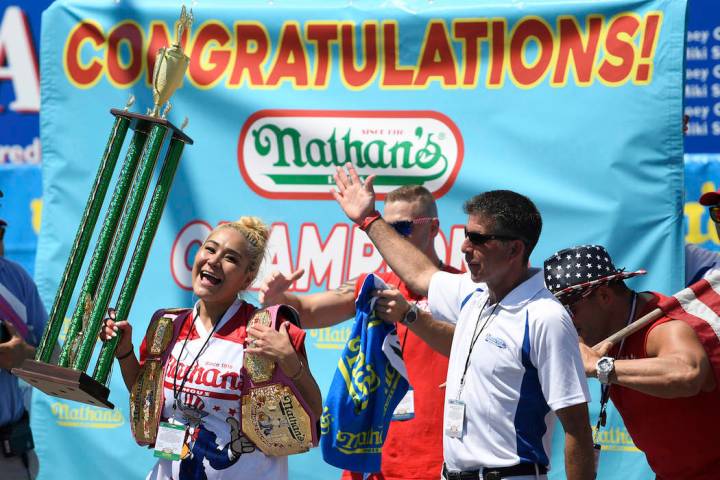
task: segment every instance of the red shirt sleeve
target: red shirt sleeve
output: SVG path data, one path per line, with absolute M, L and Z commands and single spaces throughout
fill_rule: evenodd
M 300 328 L 292 324 L 290 324 L 288 329 L 288 333 L 293 347 L 296 351 L 301 353 L 306 357 L 306 352 L 304 342 L 306 336 L 306 332 Z
M 306 358 L 307 356 L 304 344 L 306 333 L 303 329 L 293 324 L 287 317 L 282 310 L 278 311 L 277 325 L 279 325 L 278 329 L 284 328 L 283 323 L 288 320 L 288 332 L 291 343 L 296 352 L 301 352 Z
M 361 288 L 364 282 L 368 275 L 367 273 L 363 274 L 362 274 L 356 279 L 354 296 L 356 300 L 358 296 Z
M 141 344 L 139 351 L 139 362 L 140 366 L 143 366 L 147 357 L 147 352 L 146 337 L 144 337 Z

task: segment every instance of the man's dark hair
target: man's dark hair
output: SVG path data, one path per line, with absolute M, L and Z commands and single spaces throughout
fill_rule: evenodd
M 525 243 L 525 261 L 527 261 L 539 238 L 542 227 L 542 221 L 540 213 L 534 203 L 527 197 L 509 190 L 496 190 L 482 193 L 471 198 L 464 205 L 464 212 L 469 215 L 480 215 L 493 220 L 496 231 L 487 233 L 501 234 L 517 237 Z

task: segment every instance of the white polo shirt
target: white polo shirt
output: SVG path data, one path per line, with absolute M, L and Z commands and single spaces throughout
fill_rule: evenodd
M 509 293 L 496 305 L 489 305 L 486 285 L 473 283 L 469 274 L 435 273 L 430 282 L 428 301 L 434 317 L 449 320 L 457 319 L 449 363 L 446 388 L 446 424 L 448 400 L 457 400 L 461 380 L 473 339 L 473 333 L 480 331 L 471 353 L 464 387 L 459 398 L 466 406 L 463 438 L 454 438 L 444 435 L 444 458 L 450 471 L 512 466 L 522 462 L 538 463 L 549 467 L 550 447 L 555 418 L 553 411 L 574 405 L 589 402 L 590 398 L 579 351 L 577 333 L 566 310 L 545 287 L 542 272 L 531 268 L 532 276 Z

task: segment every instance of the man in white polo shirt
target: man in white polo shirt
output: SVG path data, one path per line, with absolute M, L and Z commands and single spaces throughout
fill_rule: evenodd
M 470 274 L 448 274 L 441 271 L 394 231 L 375 209 L 371 175 L 364 184 L 351 165 L 348 170 L 338 169 L 335 178 L 338 191 L 333 194 L 349 218 L 365 230 L 393 271 L 414 291 L 426 295 L 434 317 L 458 321 L 454 334 L 441 338 L 419 319 L 410 328 L 442 353 L 450 354 L 444 417 L 444 458 L 443 477 L 448 480 L 544 478 L 549 463 L 554 411 L 565 429 L 565 466 L 567 479 L 594 479 L 592 442 L 587 407 L 589 396 L 577 344 L 578 338 L 568 313 L 545 287 L 542 271 L 528 268 L 528 258 L 540 235 L 541 217 L 534 204 L 524 196 L 510 191 L 484 192 L 464 204 L 468 219 L 463 250 Z

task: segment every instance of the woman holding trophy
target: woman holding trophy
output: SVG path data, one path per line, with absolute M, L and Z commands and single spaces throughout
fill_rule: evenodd
M 154 446 L 157 461 L 148 479 L 207 479 L 252 478 L 287 479 L 287 454 L 303 452 L 317 443 L 317 423 L 322 407 L 321 393 L 310 371 L 304 348 L 305 333 L 296 324 L 294 311 L 284 306 L 259 310 L 238 297 L 255 279 L 265 252 L 270 231 L 257 217 L 242 217 L 237 221 L 220 225 L 212 231 L 196 254 L 192 270 L 193 291 L 199 299 L 193 309 L 160 310 L 154 315 L 136 358 L 132 342 L 132 330 L 128 321 L 115 321 L 113 311 L 106 320 L 101 336 L 104 341 L 120 334 L 116 353 L 125 383 L 131 393 L 131 423 L 137 443 Z

